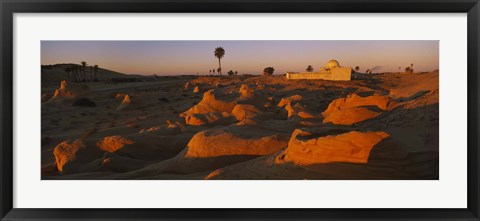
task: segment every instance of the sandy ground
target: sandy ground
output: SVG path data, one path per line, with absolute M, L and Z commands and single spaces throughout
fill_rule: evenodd
M 347 82 L 338 82 L 319 80 L 287 80 L 282 76 L 244 76 L 163 78 L 159 81 L 110 84 L 100 82 L 75 84 L 67 81 L 62 89 L 58 84 L 45 84 L 42 89 L 42 160 L 42 179 L 293 179 L 438 179 L 439 113 L 438 71 L 427 73 L 395 73 L 372 75 L 356 75 L 354 80 Z

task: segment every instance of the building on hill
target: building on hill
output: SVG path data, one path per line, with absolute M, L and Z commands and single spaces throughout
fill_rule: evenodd
M 286 72 L 286 78 L 290 80 L 301 79 L 318 79 L 338 81 L 350 81 L 352 74 L 352 67 L 341 67 L 337 60 L 329 60 L 324 67 L 320 68 L 319 72 Z

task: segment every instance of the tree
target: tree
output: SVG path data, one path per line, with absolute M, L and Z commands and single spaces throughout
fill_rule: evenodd
M 217 59 L 218 57 L 219 63 L 219 68 L 217 70 L 217 71 L 219 74 L 221 76 L 221 60 L 224 56 L 225 54 L 225 50 L 221 47 L 217 47 L 216 49 L 215 47 L 214 55 Z M 219 70 L 220 70 L 219 72 L 218 70 Z
M 410 71 L 412 74 L 414 70 L 413 69 L 413 65 L 415 64 L 411 63 L 410 66 Z
M 99 67 L 98 65 L 94 65 L 94 81 L 98 82 L 96 81 L 98 81 L 97 74 Z
M 273 75 L 274 69 L 273 67 L 266 67 L 265 69 L 264 67 L 263 74 L 264 75 L 268 76 Z
M 406 67 L 405 70 L 405 72 L 411 72 L 411 68 L 410 67 Z
M 366 72 L 366 74 L 369 74 L 369 71 L 371 73 L 370 69 L 367 69 Z
M 313 72 L 313 67 L 310 65 L 308 65 L 308 67 L 306 69 L 307 72 Z
M 214 75 L 215 73 L 215 69 L 212 69 L 213 73 Z
M 228 75 L 231 76 L 232 76 L 236 73 L 233 72 L 233 70 L 229 70 L 231 71 L 228 71 Z
M 213 70 L 209 70 L 209 74 L 211 75 L 212 71 Z
M 71 80 L 71 74 L 69 74 L 73 71 L 72 70 L 70 66 L 67 66 L 64 70 L 67 74 L 67 79 Z
M 80 78 L 79 73 L 79 66 L 77 65 L 73 65 L 71 66 L 72 70 L 73 77 L 75 82 L 79 82 Z
M 235 71 L 234 74 L 237 75 L 238 73 L 238 71 Z
M 356 72 L 359 72 L 360 68 L 359 66 L 356 66 L 355 69 Z
M 85 70 L 87 65 L 88 64 L 84 61 L 81 62 L 82 68 L 82 76 L 84 83 L 86 81 L 86 77 Z

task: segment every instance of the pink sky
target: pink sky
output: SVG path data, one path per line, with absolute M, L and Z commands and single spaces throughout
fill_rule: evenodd
M 222 69 L 225 74 L 230 70 L 237 71 L 241 74 L 260 74 L 264 67 L 272 66 L 276 69 L 274 74 L 282 74 L 287 71 L 304 71 L 307 66 L 312 65 L 316 71 L 329 60 L 334 59 L 338 60 L 341 66 L 359 66 L 361 71 L 374 68 L 374 72 L 397 71 L 406 67 L 413 63 L 415 71 L 431 71 L 439 68 L 439 41 L 326 41 L 322 40 L 314 41 L 276 41 L 216 41 L 41 41 L 41 64 L 78 63 L 85 61 L 90 65 L 96 64 L 104 68 L 128 74 L 161 75 L 192 74 L 209 74 L 209 70 L 218 68 L 218 61 L 214 56 L 214 49 L 220 46 L 224 48 L 226 52 L 222 61 Z

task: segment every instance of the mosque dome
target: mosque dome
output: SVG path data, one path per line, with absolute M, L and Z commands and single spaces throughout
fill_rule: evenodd
M 329 61 L 328 61 L 326 65 L 326 68 L 331 69 L 331 68 L 335 68 L 340 66 L 338 61 L 337 60 L 333 60 L 333 59 Z

